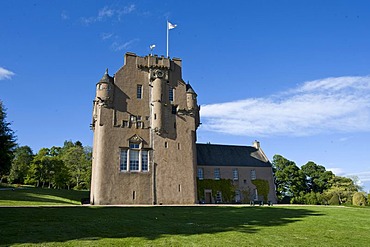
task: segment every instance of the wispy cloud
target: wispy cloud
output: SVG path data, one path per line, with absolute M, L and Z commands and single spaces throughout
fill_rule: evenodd
M 0 80 L 2 80 L 11 79 L 15 74 L 15 73 L 6 69 L 2 67 L 0 67 Z
M 230 134 L 250 136 L 266 136 L 271 135 L 302 136 L 336 132 L 348 133 L 353 132 L 370 132 L 370 97 L 368 96 L 370 92 L 370 76 L 363 77 L 345 77 L 327 78 L 303 83 L 298 87 L 275 95 L 271 95 L 264 98 L 249 98 L 237 101 L 224 103 L 205 105 L 201 108 L 202 125 L 205 130 Z
M 64 10 L 61 14 L 62 21 L 63 20 L 68 20 L 69 18 L 69 16 L 67 12 L 65 11 Z
M 111 38 L 112 36 L 113 38 L 113 33 L 103 33 L 100 35 L 102 40 L 106 40 Z
M 136 7 L 133 3 L 122 8 L 107 6 L 106 6 L 99 10 L 96 16 L 87 17 L 83 17 L 81 18 L 81 22 L 86 25 L 89 25 L 93 23 L 98 22 L 104 21 L 110 19 L 115 18 L 120 21 L 122 17 L 123 16 L 132 13 L 136 8 Z
M 118 51 L 125 50 L 129 49 L 133 43 L 135 43 L 139 41 L 139 39 L 133 39 L 131 40 L 123 43 L 117 42 L 113 42 L 113 45 L 112 43 L 111 47 L 114 51 Z

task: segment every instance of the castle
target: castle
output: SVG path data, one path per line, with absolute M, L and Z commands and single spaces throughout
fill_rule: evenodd
M 177 58 L 172 59 L 152 55 L 141 57 L 133 53 L 125 53 L 124 64 L 113 77 L 106 72 L 96 86 L 96 96 L 94 100 L 92 127 L 94 134 L 92 175 L 90 204 L 101 205 L 124 204 L 194 204 L 200 202 L 210 203 L 223 202 L 221 191 L 212 191 L 212 188 L 205 188 L 201 193 L 196 185 L 207 179 L 229 179 L 235 186 L 235 198 L 231 199 L 234 202 L 258 199 L 257 187 L 253 184 L 253 179 L 262 178 L 269 183 L 268 201 L 276 201 L 271 164 L 260 148 L 258 142 L 252 147 L 200 144 L 196 144 L 196 131 L 200 123 L 199 112 L 200 108 L 197 103 L 197 95 L 189 83 L 185 83 L 182 77 L 182 60 Z M 247 189 L 249 194 L 241 193 Z

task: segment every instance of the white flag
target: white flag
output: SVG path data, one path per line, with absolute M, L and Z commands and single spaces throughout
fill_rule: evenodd
M 169 30 L 173 29 L 178 25 L 174 24 L 173 24 L 169 22 L 168 22 L 168 28 Z

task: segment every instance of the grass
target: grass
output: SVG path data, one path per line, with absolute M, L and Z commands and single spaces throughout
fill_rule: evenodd
M 65 206 L 64 200 L 58 199 L 61 203 L 57 206 L 15 207 L 13 200 L 12 205 L 0 208 L 0 244 L 7 246 L 11 245 L 78 246 L 120 245 L 125 246 L 370 246 L 370 208 L 314 206 L 232 207 L 222 206 L 214 207 L 200 206 L 168 207 L 164 206 L 152 207 L 109 207 Z M 70 191 L 73 196 L 66 191 L 63 199 L 68 200 L 75 197 L 74 192 Z M 3 191 L 0 191 L 0 202 L 4 204 Z M 18 204 L 24 205 L 24 200 Z M 56 197 L 61 198 L 63 193 Z M 46 190 L 49 194 L 52 190 Z
M 34 205 L 32 206 L 43 205 L 81 205 L 81 199 L 89 197 L 89 192 L 87 191 L 64 190 L 46 189 L 30 187 L 4 187 L 0 189 L 0 207 L 5 205 L 10 206 L 27 206 Z

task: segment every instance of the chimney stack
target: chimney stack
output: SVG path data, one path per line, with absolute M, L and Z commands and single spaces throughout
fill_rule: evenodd
M 256 140 L 253 142 L 253 147 L 257 148 L 255 149 L 260 149 L 260 142 Z

